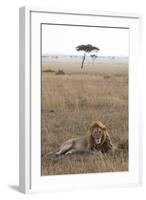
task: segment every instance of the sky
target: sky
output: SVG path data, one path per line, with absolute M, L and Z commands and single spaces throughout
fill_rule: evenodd
M 92 27 L 83 27 L 73 26 L 53 25 L 43 24 L 42 27 L 42 54 L 60 54 L 79 55 L 83 55 L 83 52 L 77 52 L 76 50 L 76 46 L 83 44 L 90 44 L 99 48 L 101 50 L 96 54 L 99 56 L 128 56 L 129 54 L 129 30 L 127 29 L 110 28 Z

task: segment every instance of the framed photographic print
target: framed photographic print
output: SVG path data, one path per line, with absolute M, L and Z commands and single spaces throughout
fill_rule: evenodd
M 96 189 L 100 187 L 110 187 L 138 185 L 141 183 L 141 162 L 142 158 L 141 145 L 140 117 L 139 84 L 140 77 L 138 75 L 141 68 L 139 64 L 140 42 L 141 15 L 122 13 L 70 11 L 52 11 L 45 9 L 24 7 L 20 9 L 20 191 L 27 193 L 33 192 L 58 191 L 76 189 Z

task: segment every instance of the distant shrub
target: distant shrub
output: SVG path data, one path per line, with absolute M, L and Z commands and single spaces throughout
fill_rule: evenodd
M 45 72 L 54 73 L 55 71 L 51 69 L 46 69 L 42 71 Z
M 108 75 L 104 75 L 104 79 L 109 79 L 111 77 Z
M 56 73 L 56 75 L 64 75 L 66 73 L 62 70 L 58 70 Z
M 120 141 L 118 145 L 118 148 L 123 149 L 127 149 L 128 151 L 128 139 L 124 139 Z

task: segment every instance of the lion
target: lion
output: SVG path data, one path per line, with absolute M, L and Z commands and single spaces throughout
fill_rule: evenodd
M 99 121 L 95 121 L 97 122 L 92 123 L 89 128 L 87 132 L 86 136 L 79 137 L 75 138 L 71 138 L 61 145 L 60 149 L 56 152 L 56 156 L 64 154 L 82 153 L 90 152 L 95 150 L 99 151 L 103 153 L 107 153 L 108 151 L 112 149 L 112 142 L 109 134 L 105 126 Z

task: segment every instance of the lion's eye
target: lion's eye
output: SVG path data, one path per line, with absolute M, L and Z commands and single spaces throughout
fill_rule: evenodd
M 99 131 L 96 129 L 95 128 L 94 133 L 97 133 Z

